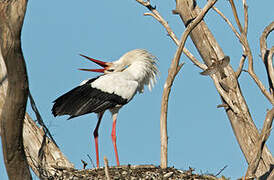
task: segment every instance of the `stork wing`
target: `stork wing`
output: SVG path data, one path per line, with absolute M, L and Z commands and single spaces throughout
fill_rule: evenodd
M 73 89 L 55 100 L 53 105 L 52 112 L 54 116 L 66 115 L 70 115 L 70 119 L 82 115 L 94 112 L 97 113 L 102 112 L 106 110 L 117 106 L 121 106 L 125 104 L 133 97 L 136 92 L 138 83 L 136 82 L 128 84 L 137 84 L 137 85 L 134 85 L 135 91 L 132 85 L 128 87 L 127 85 L 120 85 L 127 82 L 122 82 L 116 78 L 101 78 L 106 76 L 101 76 L 96 78 L 92 79 L 81 85 Z M 121 92 L 127 92 L 126 96 L 122 96 Z M 129 96 L 129 91 L 131 91 L 131 96 Z

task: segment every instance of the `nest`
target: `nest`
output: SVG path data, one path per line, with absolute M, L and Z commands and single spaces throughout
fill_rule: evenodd
M 203 175 L 195 174 L 194 169 L 190 168 L 187 170 L 180 170 L 170 167 L 165 169 L 152 165 L 123 165 L 125 166 L 113 167 L 105 167 L 90 169 L 83 170 L 69 169 L 58 169 L 58 173 L 63 172 L 60 174 L 55 174 L 57 176 L 46 179 L 78 180 L 82 179 L 89 180 L 104 180 L 108 179 L 115 180 L 178 180 L 215 180 L 226 179 L 224 178 L 217 178 L 216 176 L 208 174 Z

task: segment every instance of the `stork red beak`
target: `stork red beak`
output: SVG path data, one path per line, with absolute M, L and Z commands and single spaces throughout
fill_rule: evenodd
M 107 68 L 109 65 L 109 63 L 94 59 L 84 55 L 80 54 L 80 56 L 84 57 L 93 62 L 97 64 L 102 67 L 104 68 L 100 69 L 80 69 L 78 70 L 86 71 L 97 72 L 104 73 L 105 70 L 107 70 Z

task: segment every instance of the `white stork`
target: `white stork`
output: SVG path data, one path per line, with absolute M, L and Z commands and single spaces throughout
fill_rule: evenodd
M 78 86 L 55 100 L 52 110 L 53 116 L 70 115 L 69 119 L 89 113 L 97 113 L 98 117 L 98 121 L 93 133 L 95 141 L 96 159 L 97 167 L 99 167 L 98 135 L 98 131 L 103 114 L 107 109 L 111 112 L 113 120 L 112 130 L 111 135 L 114 148 L 117 165 L 119 167 L 119 161 L 116 143 L 116 125 L 117 115 L 120 108 L 131 100 L 137 92 L 142 93 L 146 84 L 150 91 L 155 82 L 158 71 L 156 64 L 156 58 L 146 50 L 140 49 L 135 49 L 124 54 L 121 58 L 116 61 L 110 62 L 104 62 L 82 55 L 84 57 L 103 67 L 103 69 L 80 69 L 80 70 L 104 73 L 103 75 L 84 81 Z

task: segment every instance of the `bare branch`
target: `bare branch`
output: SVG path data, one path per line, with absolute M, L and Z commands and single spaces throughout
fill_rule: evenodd
M 239 34 L 235 28 L 229 20 L 220 10 L 215 7 L 212 8 L 226 21 L 226 22 L 231 28 L 234 33 L 239 40 L 241 41 L 241 39 L 242 39 L 240 34 Z M 235 74 L 236 74 L 236 77 L 239 78 L 240 74 L 241 74 L 244 63 L 246 59 L 246 55 L 242 55 L 238 68 Z M 242 44 L 243 51 L 245 52 L 245 48 Z M 247 27 L 246 25 L 245 27 Z
M 236 37 L 238 37 L 238 39 L 240 39 L 240 35 L 237 31 L 236 29 L 229 20 L 219 9 L 214 6 L 213 5 L 213 10 L 217 12 L 226 22 L 231 28 L 234 33 L 235 33 Z
M 185 63 L 184 62 L 179 65 L 178 66 L 176 74 L 177 75 Z
M 262 131 L 259 137 L 257 144 L 255 148 L 256 148 L 256 152 L 254 157 L 252 161 L 250 162 L 245 176 L 247 179 L 251 178 L 255 178 L 255 174 L 257 170 L 259 163 L 260 160 L 262 155 L 262 151 L 265 144 L 267 140 L 270 135 L 270 133 L 272 125 L 274 114 L 274 108 L 271 109 L 271 110 L 267 112 L 266 118 L 264 122 Z
M 270 102 L 273 106 L 274 104 L 274 98 L 267 90 L 263 84 L 259 79 L 255 73 L 253 67 L 253 58 L 249 44 L 246 36 L 242 36 L 242 41 L 239 41 L 242 43 L 246 50 L 246 52 L 248 59 L 248 72 L 249 74 L 253 79 L 261 91 Z
M 267 48 L 267 44 L 266 40 L 268 36 L 274 29 L 274 21 L 273 21 L 265 28 L 260 38 L 260 46 L 261 56 L 267 72 L 269 85 L 270 91 L 270 93 L 273 95 L 274 76 L 273 64 L 272 63 L 273 52 L 274 47 L 272 47 L 269 51 Z
M 247 162 L 251 162 L 253 158 L 254 154 L 254 147 L 259 136 L 259 134 L 250 114 L 249 109 L 243 96 L 236 77 L 234 71 L 229 64 L 224 70 L 227 77 L 222 79 L 218 73 L 211 75 L 211 76 L 218 91 L 221 96 L 223 103 L 228 105 L 225 109 L 233 130 L 236 138 L 245 157 Z M 209 66 L 212 64 L 212 58 L 219 59 L 223 58 L 224 54 L 221 48 L 207 26 L 205 22 L 201 22 L 191 33 L 191 38 L 201 56 L 202 56 L 204 62 Z M 195 17 L 200 13 L 201 9 L 197 5 L 193 5 L 194 0 L 177 0 L 176 9 L 180 11 L 180 16 L 184 24 L 188 24 Z M 260 176 L 269 170 L 270 165 L 273 161 L 272 155 L 266 146 L 263 148 L 262 159 L 260 162 L 256 175 Z M 229 101 L 225 100 L 223 94 L 224 94 Z M 246 55 L 245 53 L 242 54 Z
M 151 13 L 144 13 L 145 16 L 150 16 L 154 17 L 157 21 L 161 21 L 160 20 L 155 14 Z M 173 37 L 176 38 L 172 40 L 177 41 L 177 37 Z
M 228 166 L 229 165 L 225 165 L 219 172 L 214 175 L 217 176 L 221 174 Z
M 179 46 L 176 52 L 171 64 L 168 72 L 168 76 L 165 83 L 162 97 L 161 108 L 160 126 L 161 132 L 161 167 L 166 169 L 167 165 L 167 120 L 168 102 L 169 96 L 173 82 L 177 73 L 179 61 L 182 52 L 187 38 L 190 33 L 204 17 L 205 15 L 211 7 L 215 4 L 217 0 L 209 0 L 198 16 L 189 24 L 182 35 Z
M 272 46 L 272 47 L 269 51 L 269 53 L 267 61 L 267 65 L 268 73 L 270 88 L 270 92 L 273 96 L 274 90 L 273 86 L 274 84 L 274 73 L 273 64 L 272 62 L 274 61 L 272 61 L 274 53 L 274 46 Z
M 246 0 L 243 0 L 244 12 L 244 32 L 242 33 L 247 34 L 248 28 L 248 7 L 246 3 Z
M 244 63 L 246 59 L 246 56 L 244 55 L 243 54 L 240 60 L 239 66 L 236 72 L 235 73 L 235 74 L 238 79 L 243 69 Z
M 168 34 L 177 46 L 179 46 L 179 41 L 175 34 L 170 27 L 168 23 L 160 14 L 156 9 L 157 8 L 150 8 L 152 7 L 150 3 L 150 1 L 138 0 L 136 0 L 137 2 L 146 7 L 150 10 L 150 13 L 144 13 L 145 16 L 151 16 L 155 18 L 159 23 L 161 23 L 166 30 Z M 193 54 L 189 52 L 186 48 L 183 48 L 183 51 L 186 56 L 198 67 L 202 69 L 206 69 L 206 65 L 202 64 L 197 58 L 195 58 Z
M 175 43 L 177 45 L 179 45 L 179 41 L 175 34 L 170 27 L 167 21 L 165 21 L 165 20 L 156 9 L 151 6 L 150 1 L 138 0 L 136 0 L 137 2 L 146 7 L 152 12 L 150 13 L 146 13 L 143 15 L 149 15 L 153 17 L 160 23 L 164 26 L 168 34 Z
M 261 38 L 260 36 L 260 40 L 261 56 L 264 57 L 265 57 L 267 50 L 267 44 L 266 40 L 268 36 L 274 29 L 274 21 L 272 21 L 264 30 L 262 33 Z
M 249 74 L 253 79 L 261 91 L 270 102 L 272 104 L 274 104 L 274 98 L 266 89 L 260 80 L 255 73 L 253 67 L 253 57 L 250 48 L 247 38 L 247 34 L 243 32 L 242 26 L 241 26 L 237 13 L 233 0 L 229 0 L 230 3 L 233 11 L 233 13 L 239 28 L 241 32 L 240 41 L 243 46 L 244 52 L 244 56 L 245 54 L 248 58 L 248 72 Z M 245 16 L 245 31 L 247 31 L 248 16 L 247 7 L 245 0 L 243 0 L 244 4 Z M 238 69 L 242 68 L 241 67 L 241 63 L 242 63 L 241 61 Z M 239 38 L 237 34 L 235 35 Z M 240 72 L 236 73 L 239 74 L 239 73 Z
M 241 33 L 243 33 L 243 29 L 239 19 L 235 5 L 233 0 L 229 0 L 233 13 L 235 19 L 239 29 Z
M 44 123 L 44 122 L 41 116 L 34 100 L 32 96 L 30 90 L 29 93 L 29 98 L 32 109 L 35 113 L 37 120 L 38 124 L 42 127 L 45 134 L 45 138 L 46 136 L 50 136 L 49 137 L 57 147 L 58 147 L 57 143 L 55 141 L 50 132 Z
M 248 72 L 249 74 L 253 79 L 261 91 L 270 102 L 272 104 L 274 104 L 274 100 L 273 96 L 269 93 L 268 92 L 264 86 L 255 73 L 253 67 L 253 57 L 250 48 L 247 38 L 247 34 L 244 32 L 243 31 L 242 26 L 241 26 L 233 0 L 229 0 L 230 3 L 232 8 L 235 19 L 241 32 L 241 34 L 240 39 L 239 36 L 234 32 L 239 39 L 242 45 L 244 50 L 244 56 L 245 54 L 248 58 Z M 245 0 L 243 0 L 244 5 L 245 21 L 245 31 L 247 31 L 248 18 L 247 5 Z M 245 60 L 240 61 L 240 62 L 238 70 L 240 70 L 243 62 L 241 62 Z M 241 72 L 237 72 L 238 76 L 240 73 Z M 223 15 L 222 17 L 224 18 Z M 226 21 L 228 22 L 227 19 Z

